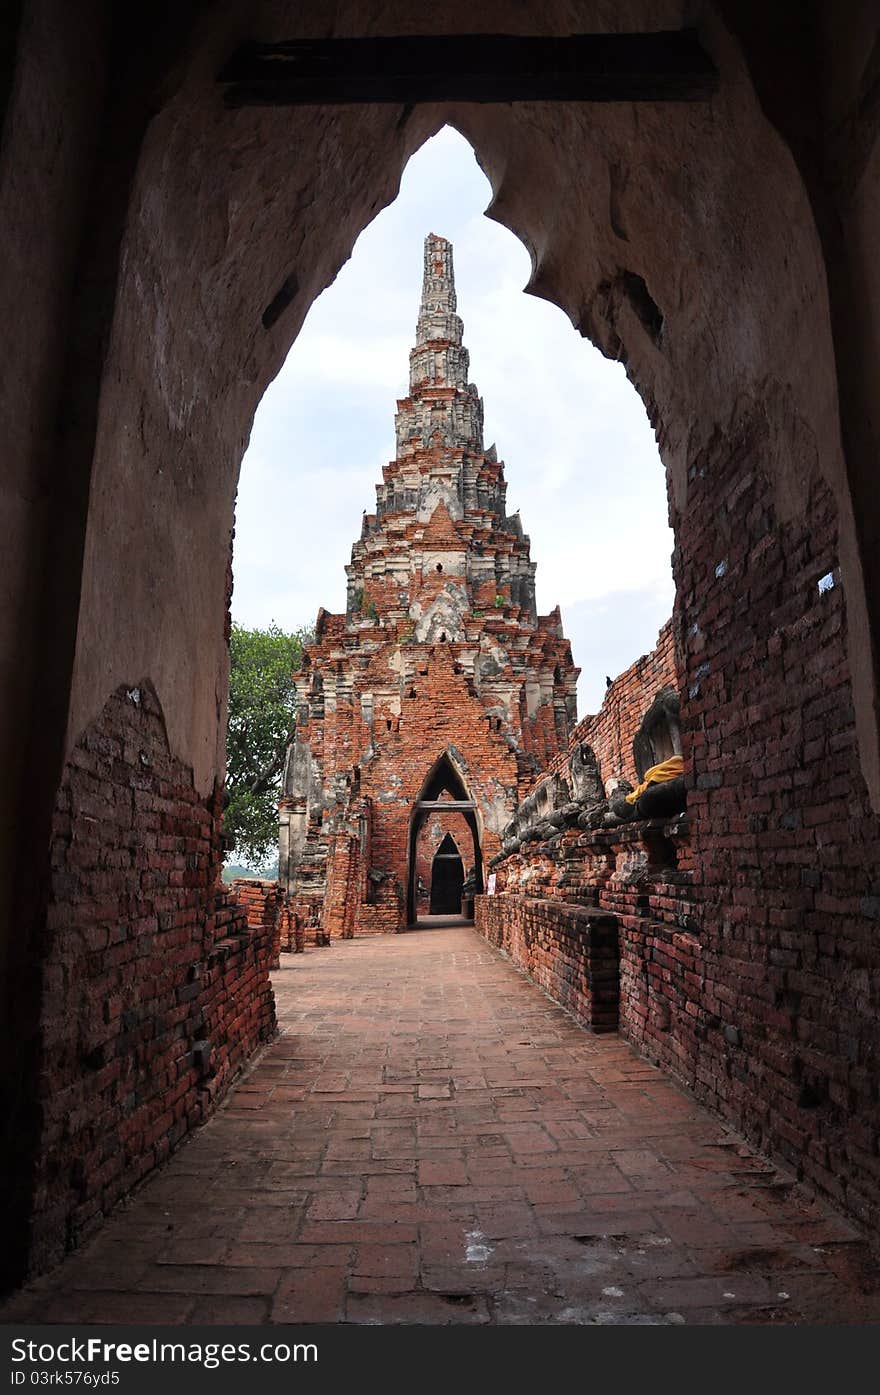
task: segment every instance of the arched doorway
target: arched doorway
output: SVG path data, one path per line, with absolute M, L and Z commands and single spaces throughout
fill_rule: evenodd
M 168 884 L 166 921 L 185 916 L 194 977 L 217 930 L 212 870 L 218 862 L 229 535 L 238 464 L 255 403 L 311 303 L 348 255 L 356 232 L 394 191 L 404 157 L 443 117 L 428 103 L 250 114 L 224 111 L 208 90 L 244 21 L 222 4 L 197 31 L 172 25 L 132 46 L 122 24 L 94 50 L 96 83 L 68 83 L 64 125 L 72 159 L 48 203 L 19 190 L 15 202 L 41 232 L 14 216 L 8 320 L 23 312 L 33 331 L 16 363 L 7 424 L 23 447 L 8 486 L 18 548 L 4 655 L 22 683 L 4 730 L 12 759 L 8 789 L 14 894 L 8 901 L 8 1076 L 17 1082 L 9 1130 L 19 1232 L 37 1215 L 52 1247 L 66 1243 L 82 1206 L 75 1167 L 122 1119 L 72 1035 L 94 1010 L 103 1043 L 106 954 L 83 950 L 59 970 L 48 926 L 83 915 L 91 934 L 137 942 L 145 878 L 106 901 L 106 927 L 95 926 L 95 890 L 78 875 L 50 880 L 53 826 L 95 829 L 91 816 L 68 811 L 60 778 L 83 768 L 81 742 L 105 743 L 109 711 L 145 778 L 144 699 L 176 760 L 181 801 L 198 812 L 199 887 Z M 564 306 L 579 329 L 627 363 L 661 435 L 676 528 L 686 706 L 682 743 L 692 763 L 694 854 L 709 872 L 698 897 L 706 949 L 744 1027 L 741 1064 L 730 1063 L 728 1037 L 709 1032 L 700 1078 L 730 1082 L 714 1107 L 784 1151 L 794 1148 L 741 1080 L 765 1078 L 767 1057 L 790 1063 L 795 1007 L 757 1025 L 742 955 L 768 956 L 750 887 L 741 887 L 744 855 L 769 928 L 780 906 L 824 924 L 831 915 L 796 878 L 807 837 L 825 905 L 838 904 L 842 944 L 852 943 L 853 886 L 872 886 L 879 764 L 876 726 L 877 562 L 871 401 L 877 356 L 866 349 L 877 298 L 865 268 L 877 207 L 857 186 L 870 166 L 870 114 L 858 91 L 862 15 L 799 30 L 784 63 L 755 6 L 707 5 L 704 29 L 722 71 L 720 96 L 704 110 L 678 104 L 639 118 L 628 103 L 463 103 L 444 108 L 472 137 L 495 188 L 491 217 L 516 225 L 534 253 L 532 291 Z M 47 172 L 45 127 L 23 119 L 44 76 L 38 27 L 24 24 L 8 122 L 6 171 Z M 82 73 L 81 25 L 54 29 L 52 73 Z M 842 959 L 820 955 L 816 997 L 829 1021 L 836 1021 Z M 146 847 L 157 811 L 133 801 L 132 846 Z M 870 1003 L 854 994 L 852 1034 L 871 1042 Z M 527 4 L 518 24 L 556 32 L 553 11 Z M 429 17 L 439 34 L 462 26 L 465 9 L 453 5 Z M 847 1066 L 861 1106 L 877 1102 L 868 1072 Z M 90 846 L 118 853 L 118 823 L 109 822 Z M 834 623 L 814 623 L 806 605 L 842 604 Z M 851 116 L 834 123 L 830 98 L 816 111 L 816 80 Z M 846 798 L 827 799 L 831 751 Z M 868 945 L 875 899 L 856 898 Z M 584 5 L 579 24 L 608 24 L 603 7 Z M 351 7 L 351 33 L 371 30 L 365 7 Z M 490 3 L 480 20 L 504 29 L 504 8 Z M 127 981 L 133 1010 L 140 1000 L 142 966 Z M 42 1045 L 47 1021 L 72 1034 Z M 43 516 L 64 517 L 62 547 Z M 802 821 L 809 800 L 831 823 Z M 826 742 L 807 772 L 804 749 Z
M 447 915 L 471 914 L 473 896 L 483 891 L 483 877 L 479 812 L 453 755 L 447 750 L 435 763 L 426 777 L 412 811 L 410 826 L 407 885 L 407 921 L 410 926 L 418 924 L 420 914 Z M 433 820 L 437 827 L 428 858 L 423 835 L 427 819 Z M 468 833 L 471 847 L 465 846 Z
M 457 845 L 451 834 L 447 832 L 433 857 L 431 867 L 430 898 L 430 914 L 435 915 L 461 915 L 462 897 L 465 879 L 465 868 Z

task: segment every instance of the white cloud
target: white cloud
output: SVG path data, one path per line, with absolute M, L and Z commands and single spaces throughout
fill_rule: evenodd
M 394 455 L 394 401 L 405 393 L 421 283 L 423 238 L 430 230 L 453 240 L 457 289 L 474 379 L 485 399 L 486 444 L 494 440 L 506 465 L 509 511 L 519 510 L 537 562 L 538 606 L 546 611 L 559 602 L 576 661 L 584 668 L 579 690 L 581 711 L 594 710 L 605 681 L 653 646 L 659 625 L 670 612 L 673 594 L 664 474 L 643 406 L 620 365 L 609 362 L 574 330 L 558 308 L 521 293 L 531 273 L 528 253 L 512 234 L 481 215 L 490 198 L 490 187 L 463 138 L 447 128 L 415 154 L 404 174 L 399 198 L 365 230 L 335 282 L 316 302 L 284 366 L 260 405 L 241 475 L 236 522 L 234 617 L 247 625 L 277 623 L 290 628 L 313 622 L 319 606 L 341 610 L 345 594 L 344 565 L 359 534 L 362 511 L 373 509 L 382 466 Z

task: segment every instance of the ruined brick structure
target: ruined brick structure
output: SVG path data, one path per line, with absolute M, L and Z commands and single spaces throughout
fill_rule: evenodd
M 55 1260 L 205 1117 L 273 1024 L 269 935 L 218 889 L 228 654 L 225 627 L 229 551 L 239 468 L 255 410 L 316 300 L 350 255 L 360 233 L 397 194 L 408 158 L 447 123 L 469 140 L 492 186 L 491 216 L 520 237 L 533 256 L 529 290 L 561 308 L 579 334 L 625 365 L 657 431 L 675 536 L 676 644 L 689 821 L 649 849 L 640 830 L 570 832 L 507 861 L 519 884 L 476 904 L 582 1006 L 608 988 L 605 928 L 584 948 L 584 914 L 617 916 L 621 1028 L 722 1116 L 880 1236 L 880 496 L 876 490 L 880 385 L 880 142 L 876 118 L 877 8 L 807 0 L 798 8 L 713 0 L 687 11 L 717 78 L 712 95 L 664 102 L 626 92 L 609 102 L 518 92 L 487 102 L 483 66 L 462 95 L 470 34 L 620 39 L 616 10 L 592 0 L 423 6 L 417 29 L 434 44 L 437 84 L 380 101 L 279 105 L 237 100 L 218 76 L 254 39 L 284 45 L 337 33 L 378 43 L 376 5 L 202 4 L 154 8 L 26 0 L 11 7 L 0 58 L 0 293 L 3 323 L 16 327 L 0 385 L 4 543 L 0 920 L 4 1283 Z M 318 885 L 320 838 L 305 839 L 312 807 L 327 796 L 327 913 L 365 928 L 399 927 L 409 813 L 436 753 L 455 746 L 469 764 L 458 777 L 483 809 L 484 855 L 525 778 L 520 758 L 551 763 L 560 745 L 550 667 L 525 656 L 564 643 L 530 617 L 522 548 L 492 504 L 494 471 L 474 442 L 446 483 L 469 485 L 436 548 L 485 586 L 459 637 L 443 614 L 424 642 L 396 632 L 430 613 L 427 581 L 403 578 L 422 611 L 396 619 L 384 558 L 416 558 L 420 506 L 395 497 L 400 476 L 423 479 L 404 446 L 355 558 L 352 591 L 363 583 L 365 609 L 326 621 L 317 648 L 334 656 L 306 723 L 315 773 L 290 807 Z M 452 392 L 433 401 L 466 434 L 479 425 L 457 344 L 441 358 Z M 631 24 L 649 37 L 682 26 L 678 0 L 644 0 Z M 413 5 L 385 0 L 381 36 L 412 35 Z M 403 414 L 427 430 L 428 379 Z M 350 794 L 325 781 L 329 752 L 333 769 L 353 775 Z M 347 867 L 369 888 L 365 901 L 345 897 Z M 508 657 L 491 678 L 482 665 L 494 642 Z
M 247 925 L 250 930 L 266 933 L 270 936 L 271 955 L 270 968 L 278 968 L 281 948 L 296 950 L 294 926 L 281 889 L 275 881 L 252 878 L 236 878 L 232 883 L 231 894 L 238 907 L 244 910 Z
M 558 755 L 547 769 L 551 773 L 562 773 L 570 759 L 571 751 L 585 743 L 594 752 L 604 779 L 619 776 L 635 785 L 644 773 L 644 762 L 637 759 L 640 743 L 638 739 L 644 728 L 647 737 L 648 765 L 665 758 L 673 750 L 651 749 L 650 737 L 653 717 L 675 728 L 670 734 L 670 744 L 681 752 L 676 720 L 680 683 L 676 665 L 672 622 L 668 621 L 661 629 L 654 649 L 639 658 L 609 684 L 600 710 L 581 719 L 572 733 L 568 749 Z
M 771 492 L 757 467 L 734 482 L 707 455 L 692 490 L 692 513 L 713 511 L 714 527 L 695 536 L 690 516 L 679 521 L 689 552 L 676 554 L 676 618 L 692 617 L 684 635 L 682 747 L 686 765 L 687 816 L 587 830 L 559 817 L 558 809 L 575 796 L 578 754 L 586 736 L 596 736 L 603 780 L 627 751 L 655 678 L 663 680 L 669 635 L 611 686 L 602 712 L 576 727 L 569 751 L 531 793 L 523 808 L 536 833 L 496 863 L 497 895 L 477 899 L 477 927 L 594 1031 L 618 1024 L 622 1034 L 765 1149 L 869 1226 L 876 1227 L 878 1210 L 876 1059 L 880 1041 L 876 1011 L 877 829 L 857 767 L 849 667 L 843 642 L 848 614 L 837 568 L 838 543 L 827 489 L 810 492 L 808 520 L 765 532 Z M 732 645 L 733 625 L 750 638 L 748 650 Z M 747 445 L 756 459 L 761 435 L 756 424 Z
M 76 745 L 59 792 L 52 837 L 52 905 L 46 929 L 43 1025 L 47 1053 L 40 1091 L 41 1160 L 37 1184 L 43 1209 L 31 1243 L 42 1264 L 53 1261 L 91 1229 L 118 1199 L 169 1153 L 188 1131 L 205 1119 L 246 1060 L 276 1030 L 269 967 L 277 957 L 276 918 L 262 907 L 255 915 L 233 890 L 221 887 L 220 792 L 200 801 L 192 787 L 191 772 L 170 752 L 162 709 L 150 682 L 118 689 Z
M 517 809 L 495 861 L 492 894 L 476 901 L 477 923 L 481 931 L 586 1026 L 601 1032 L 622 1026 L 644 1050 L 653 1048 L 652 1032 L 669 1030 L 669 967 L 686 952 L 690 968 L 700 946 L 688 932 L 693 923 L 690 827 L 686 813 L 671 819 L 592 827 L 588 812 L 600 795 L 621 779 L 636 783 L 653 756 L 681 746 L 678 713 L 679 674 L 671 621 L 659 633 L 657 645 L 609 683 L 600 712 L 584 717 L 573 729 L 566 750 L 560 752 Z
M 506 515 L 504 471 L 493 446 L 483 449 L 483 404 L 469 377 L 469 359 L 456 306 L 451 243 L 432 234 L 425 241 L 423 287 L 414 347 L 410 354 L 409 395 L 396 404 L 396 457 L 384 470 L 375 514 L 364 514 L 361 536 L 352 549 L 345 615 L 319 612 L 315 641 L 304 654 L 297 735 L 288 755 L 280 811 L 280 879 L 299 906 L 320 905 L 324 928 L 331 935 L 401 930 L 415 915 L 419 880 L 425 888 L 440 842 L 449 833 L 475 886 L 481 887 L 483 863 L 499 849 L 501 832 L 535 777 L 565 748 L 576 717 L 576 670 L 557 610 L 546 616 L 536 614 L 534 565 L 518 515 Z M 416 804 L 446 799 L 460 806 L 454 811 L 416 810 Z M 421 829 L 422 816 L 432 813 L 433 842 Z

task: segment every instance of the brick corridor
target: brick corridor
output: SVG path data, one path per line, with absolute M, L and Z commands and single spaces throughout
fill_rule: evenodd
M 217 1115 L 112 1218 L 94 1241 L 6 1305 L 3 1320 L 100 1322 L 611 1323 L 863 1322 L 880 1320 L 876 1274 L 855 1232 L 814 1205 L 616 1038 L 590 1037 L 467 927 L 453 927 L 345 943 L 286 959 L 276 981 L 283 1032 Z

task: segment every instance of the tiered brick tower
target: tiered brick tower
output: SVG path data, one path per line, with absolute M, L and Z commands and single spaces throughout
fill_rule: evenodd
M 469 878 L 464 890 L 481 889 L 484 863 L 498 850 L 501 832 L 538 773 L 564 748 L 576 717 L 576 670 L 557 609 L 547 616 L 536 615 L 533 561 L 518 516 L 506 516 L 504 471 L 493 447 L 483 450 L 483 403 L 468 378 L 469 360 L 456 307 L 451 243 L 432 234 L 425 241 L 423 289 L 415 345 L 410 354 L 410 392 L 396 407 L 396 459 L 384 468 L 375 514 L 366 514 L 349 563 L 346 614 L 318 614 L 315 642 L 307 649 L 297 687 L 302 700 L 296 739 L 289 752 L 280 807 L 280 881 L 328 935 L 404 929 L 418 909 L 419 887 L 427 898 L 433 851 L 451 833 Z M 428 807 L 446 800 L 458 806 L 447 810 Z

